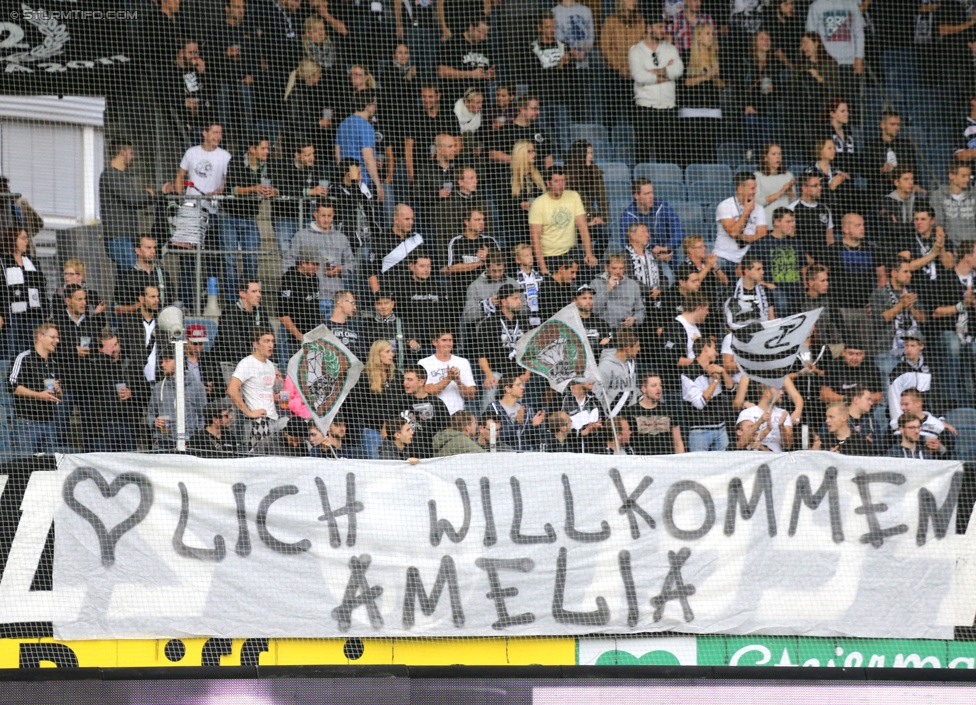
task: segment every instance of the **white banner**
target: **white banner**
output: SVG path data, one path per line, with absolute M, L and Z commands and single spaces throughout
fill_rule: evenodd
M 648 457 L 613 457 L 533 454 L 450 457 L 410 466 L 402 463 L 269 458 L 200 461 L 191 457 L 100 454 L 61 457 L 56 479 L 54 588 L 48 616 L 59 639 L 157 638 L 192 636 L 259 637 L 560 635 L 675 630 L 688 633 L 773 634 L 891 638 L 952 638 L 954 625 L 972 625 L 976 606 L 971 536 L 955 535 L 955 505 L 963 474 L 960 463 L 858 458 L 812 452 L 777 455 L 742 453 Z

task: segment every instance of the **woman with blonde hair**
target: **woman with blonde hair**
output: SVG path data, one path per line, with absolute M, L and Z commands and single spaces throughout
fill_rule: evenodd
M 301 135 L 312 141 L 318 154 L 328 155 L 332 153 L 338 124 L 331 92 L 325 84 L 322 67 L 312 59 L 306 58 L 301 61 L 297 69 L 293 73 L 285 93 L 287 114 L 288 134 Z
M 722 127 L 721 94 L 725 87 L 724 80 L 720 76 L 717 41 L 714 28 L 708 24 L 701 24 L 694 29 L 690 48 L 685 62 L 686 70 L 679 96 L 679 125 L 684 128 L 678 132 L 682 135 L 684 164 L 714 162 L 713 145 L 722 141 L 715 133 Z M 704 134 L 710 135 L 709 139 L 700 138 Z
M 396 404 L 398 397 L 402 392 L 402 384 L 394 363 L 395 349 L 388 339 L 377 339 L 371 346 L 362 374 L 347 403 L 353 413 L 351 417 L 359 419 L 362 425 L 362 440 L 367 458 L 376 460 L 378 449 L 382 441 L 382 430 L 385 420 L 397 414 Z
M 528 214 L 532 201 L 545 192 L 545 181 L 535 165 L 536 153 L 535 144 L 526 140 L 516 141 L 512 151 L 511 166 L 511 187 L 510 198 L 505 210 L 505 219 L 507 238 L 511 242 L 529 241 Z
M 338 60 L 337 48 L 328 35 L 325 21 L 320 15 L 311 15 L 304 21 L 302 43 L 305 57 L 316 62 L 324 72 L 330 73 L 336 65 Z

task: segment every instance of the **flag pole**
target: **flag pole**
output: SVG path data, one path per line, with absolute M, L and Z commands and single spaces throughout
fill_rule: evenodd
M 603 385 L 601 380 L 600 386 L 608 416 L 607 417 L 610 423 L 612 433 L 614 438 L 615 446 L 619 449 L 620 447 L 619 440 L 615 425 L 613 422 L 613 418 L 609 415 L 612 408 L 607 395 L 605 386 Z

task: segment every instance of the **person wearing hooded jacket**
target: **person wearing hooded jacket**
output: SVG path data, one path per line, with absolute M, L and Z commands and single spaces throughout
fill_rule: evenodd
M 639 396 L 637 381 L 635 360 L 640 351 L 640 343 L 635 332 L 626 328 L 621 330 L 615 335 L 616 348 L 603 350 L 598 367 L 600 379 L 594 386 L 594 393 L 606 405 L 607 417 L 615 417 L 623 408 L 637 403 Z

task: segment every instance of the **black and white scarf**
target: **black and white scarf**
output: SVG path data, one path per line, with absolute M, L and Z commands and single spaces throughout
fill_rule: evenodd
M 637 253 L 637 251 L 629 244 L 625 249 L 631 259 L 633 271 L 633 277 L 638 283 L 651 290 L 660 289 L 660 273 L 652 254 L 647 249 L 643 255 Z
M 744 289 L 743 279 L 739 278 L 736 284 L 732 298 L 732 302 L 738 303 L 738 311 L 732 311 L 735 322 L 750 320 L 769 321 L 769 304 L 767 292 L 763 285 L 757 284 L 751 292 Z
M 904 351 L 904 339 L 910 335 L 918 333 L 919 324 L 908 308 L 904 308 L 893 318 L 894 334 L 891 351 L 896 356 L 902 355 Z M 892 308 L 898 305 L 901 295 L 909 293 L 907 289 L 900 292 L 896 291 L 889 282 L 884 285 L 888 295 L 890 306 Z

